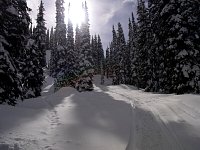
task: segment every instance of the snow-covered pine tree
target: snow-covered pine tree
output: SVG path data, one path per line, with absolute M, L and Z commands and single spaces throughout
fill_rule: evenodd
M 57 64 L 57 60 L 56 57 L 57 55 L 56 50 L 55 46 L 56 48 L 55 44 L 56 46 L 55 36 L 55 32 L 52 26 L 50 36 L 50 48 L 51 52 L 50 65 L 50 76 L 55 77 L 56 77 L 55 74 L 56 76 L 55 72 Z
M 164 88 L 166 92 L 172 92 L 181 93 L 192 92 L 199 93 L 199 84 L 200 70 L 198 60 L 200 47 L 198 43 L 200 42 L 198 30 L 199 30 L 199 7 L 200 3 L 198 0 L 190 1 L 182 0 L 178 0 L 176 4 L 171 0 L 168 2 L 164 2 L 161 8 L 160 16 L 163 22 L 160 21 L 162 30 L 163 31 L 162 35 L 164 39 L 165 51 L 165 66 L 166 76 L 165 81 L 168 81 Z
M 63 74 L 61 69 L 64 68 L 66 60 L 65 55 L 66 57 L 66 47 L 65 49 L 66 43 L 66 25 L 64 21 L 64 0 L 56 0 L 56 24 L 55 35 L 54 44 L 55 50 L 54 61 L 52 61 L 56 64 L 53 64 L 54 68 L 54 72 L 53 75 L 54 77 L 59 76 L 59 73 Z
M 104 60 L 104 53 L 102 44 L 101 39 L 99 34 L 97 37 L 97 71 L 99 74 L 102 73 L 102 68 L 104 70 L 105 63 Z
M 127 69 L 126 64 L 127 66 L 126 61 L 126 43 L 123 31 L 121 24 L 122 23 L 118 23 L 117 38 L 117 44 L 118 48 L 117 55 L 117 61 L 119 65 L 118 64 L 119 73 L 116 75 L 119 77 L 117 77 L 119 81 L 119 84 L 124 84 L 126 80 L 126 74 L 128 71 L 124 69 Z
M 24 96 L 25 98 L 29 98 L 41 96 L 41 92 L 44 79 L 43 70 L 40 60 L 39 49 L 35 39 L 33 38 L 35 37 L 29 37 L 26 47 L 26 68 L 24 71 L 24 79 L 23 86 L 25 87 L 24 92 Z
M 23 86 L 25 87 L 24 90 L 24 96 L 25 98 L 36 97 L 41 95 L 41 90 L 43 83 L 44 79 L 43 70 L 44 65 L 45 67 L 46 61 L 45 57 L 46 51 L 45 47 L 46 33 L 46 29 L 44 19 L 44 8 L 42 0 L 39 7 L 39 12 L 37 16 L 37 25 L 32 36 L 31 37 L 31 33 L 28 38 L 27 36 L 26 53 L 26 65 L 23 73 L 24 77 Z
M 132 77 L 134 68 L 132 67 L 133 63 L 132 65 L 131 62 L 134 58 L 133 52 L 134 54 L 134 48 L 133 43 L 134 45 L 133 38 L 133 26 L 131 21 L 129 17 L 128 32 L 129 30 L 128 35 L 128 39 L 127 46 L 125 54 L 125 59 L 124 57 L 125 61 L 125 83 L 128 84 L 133 84 L 132 81 L 133 80 Z
M 133 13 L 132 14 L 132 18 L 129 23 L 129 38 L 128 42 L 130 50 L 130 54 L 131 66 L 131 75 L 130 84 L 131 84 L 136 86 L 137 84 L 137 78 L 136 67 L 137 63 L 136 65 L 137 49 L 137 39 L 138 35 L 137 30 L 138 28 L 136 23 L 135 20 Z
M 150 73 L 149 75 L 150 69 L 149 70 L 150 65 L 149 54 L 148 44 L 149 26 L 149 22 L 147 9 L 145 6 L 145 2 L 142 0 L 140 0 L 138 4 L 138 10 L 137 8 L 138 18 L 138 31 L 137 46 L 137 50 L 136 65 L 136 69 L 138 81 L 137 86 L 140 88 L 146 88 L 150 79 Z
M 150 24 L 149 27 L 150 28 L 149 30 L 150 32 L 148 42 L 149 48 L 150 54 L 149 52 L 150 64 L 150 71 L 151 77 L 149 86 L 146 89 L 146 91 L 150 91 L 157 92 L 161 89 L 160 83 L 163 79 L 164 66 L 163 64 L 164 60 L 164 56 L 162 50 L 163 50 L 162 47 L 163 39 L 159 38 L 158 39 L 160 32 L 160 26 L 159 22 L 160 16 L 158 10 L 159 10 L 159 6 L 160 4 L 155 0 L 149 0 L 148 3 L 148 11 Z
M 53 42 L 54 44 L 54 29 L 55 28 L 51 27 L 50 34 L 49 45 L 49 49 L 52 50 L 54 45 Z
M 90 28 L 89 20 L 88 9 L 86 1 L 84 5 L 83 4 L 83 8 L 85 15 L 85 19 L 83 23 L 81 24 L 80 31 L 81 38 L 79 39 L 81 39 L 80 48 L 80 57 L 79 59 L 80 61 L 79 66 L 82 74 L 84 72 L 86 75 L 88 71 L 89 70 L 93 70 L 94 63 L 93 61 L 92 52 L 90 46 L 90 35 L 89 26 Z
M 119 69 L 119 65 L 118 56 L 119 58 L 118 54 L 119 46 L 118 48 L 117 34 L 115 30 L 115 28 L 113 24 L 112 35 L 112 40 L 110 48 L 113 53 L 113 64 L 112 62 L 113 66 L 112 64 L 113 72 L 113 81 L 112 81 L 114 85 L 119 84 L 119 77 L 118 79 L 120 71 Z
M 95 66 L 95 62 L 94 55 L 95 57 L 94 46 L 94 38 L 92 34 L 91 40 L 90 44 L 91 42 L 90 46 L 91 52 L 92 50 L 92 55 L 94 63 L 94 68 Z
M 0 104 L 3 103 L 7 103 L 10 105 L 14 105 L 16 104 L 16 100 L 22 96 L 22 87 L 19 76 L 18 77 L 17 70 L 12 59 L 9 54 L 9 52 L 4 48 L 9 48 L 9 44 L 7 42 L 4 38 L 5 35 L 4 34 L 2 30 L 2 29 L 5 31 L 3 27 L 2 28 L 3 22 L 1 22 L 0 29 L 1 33 L 0 31 L 0 79 L 1 77 L 0 84 Z M 0 13 L 0 19 L 2 19 L 2 17 L 3 13 Z M 0 11 L 1 12 L 3 9 L 0 10 Z
M 6 0 L 0 2 L 0 21 L 1 19 L 0 28 L 0 80 L 0 104 L 3 103 L 7 103 L 11 105 L 15 105 L 17 101 L 16 100 L 22 96 L 22 87 L 18 73 L 18 70 L 15 65 L 14 59 L 15 58 L 10 55 L 10 52 L 12 52 L 12 47 L 10 42 L 9 37 L 8 31 L 15 27 L 12 21 L 12 20 L 16 20 L 18 12 L 17 12 L 16 8 L 14 8 L 13 4 Z
M 45 49 L 48 50 L 50 49 L 50 33 L 49 29 L 47 29 L 46 36 L 46 45 Z
M 98 57 L 97 43 L 97 38 L 96 33 L 93 37 L 92 35 L 90 47 L 91 47 L 93 61 L 94 63 L 94 70 L 95 74 L 98 74 L 98 70 L 97 72 L 98 69 L 97 64 L 98 64 L 98 60 L 97 55 Z
M 97 71 L 99 71 L 98 66 L 98 45 L 97 36 L 95 33 L 93 41 L 93 52 L 92 50 L 93 54 L 94 65 L 95 73 L 97 74 L 101 73 Z
M 37 15 L 37 20 L 36 18 L 37 23 L 34 33 L 35 42 L 36 42 L 38 49 L 39 58 L 40 64 L 41 64 L 43 68 L 44 67 L 46 66 L 46 50 L 45 46 L 46 42 L 45 43 L 46 39 L 46 30 L 44 16 L 44 11 L 45 11 L 43 2 L 41 1 L 43 0 L 41 0 L 39 8 L 39 11 Z
M 110 50 L 109 58 L 110 56 L 109 63 L 109 76 L 113 77 L 114 68 L 113 70 L 114 62 L 114 54 L 112 45 L 112 41 L 109 45 L 109 52 Z
M 109 78 L 110 72 L 110 52 L 108 47 L 107 46 L 106 52 L 105 65 L 105 73 L 107 78 Z
M 1 72 L 3 76 L 4 82 L 1 81 L 1 92 L 3 92 L 4 102 L 6 102 L 11 105 L 15 105 L 17 99 L 23 96 L 23 92 L 21 91 L 24 91 L 26 87 L 22 86 L 23 84 L 24 86 L 26 67 L 26 60 L 27 56 L 26 49 L 26 44 L 29 33 L 30 18 L 28 14 L 29 9 L 27 5 L 26 1 L 16 0 L 9 1 L 4 0 L 2 1 L 1 2 L 1 24 L 2 26 L 1 31 L 2 29 L 1 36 L 1 61 L 6 64 L 0 67 L 2 70 Z M 4 74 L 5 72 L 6 70 L 6 74 Z
M 81 44 L 81 36 L 79 27 L 77 24 L 75 31 L 75 51 L 77 54 L 77 56 L 80 56 L 80 52 L 81 46 L 80 48 Z M 77 61 L 79 61 L 78 59 Z
M 65 46 L 66 44 L 66 25 L 64 19 L 65 18 L 64 13 L 65 9 L 64 8 L 64 0 L 56 0 L 56 28 L 55 35 L 56 39 L 54 40 L 56 40 L 56 44 L 61 46 Z
M 77 63 L 78 56 L 75 50 L 74 45 L 74 38 L 73 25 L 70 19 L 71 18 L 68 18 L 67 31 L 66 51 L 65 59 L 66 58 L 65 66 L 62 68 L 61 68 L 60 74 L 61 72 L 63 73 L 58 75 L 60 76 L 58 77 L 57 78 L 57 84 L 59 84 L 59 87 L 68 86 L 70 85 L 75 86 L 75 82 L 74 82 L 78 77 L 79 70 L 78 65 L 78 61 Z M 70 10 L 70 6 L 69 4 L 69 8 Z

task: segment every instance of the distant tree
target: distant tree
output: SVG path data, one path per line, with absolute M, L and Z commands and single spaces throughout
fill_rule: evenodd
M 62 70 L 65 66 L 66 58 L 65 59 L 66 53 L 66 25 L 64 21 L 64 0 L 56 0 L 56 24 L 55 33 L 54 44 L 55 52 L 54 59 L 53 63 L 54 62 L 53 66 L 54 66 L 53 76 L 56 77 L 56 76 L 60 76 L 59 74 L 60 72 L 62 75 Z
M 63 68 L 60 68 L 59 76 L 57 78 L 57 85 L 55 86 L 61 87 L 71 85 L 75 86 L 74 85 L 74 79 L 75 81 L 78 77 L 78 75 L 79 71 L 77 62 L 78 56 L 75 50 L 74 42 L 74 38 L 73 25 L 70 19 L 71 18 L 68 18 L 67 31 L 66 51 L 65 56 L 65 63 Z
M 117 34 L 115 29 L 113 25 L 112 34 L 112 40 L 111 44 L 110 49 L 113 54 L 113 61 L 112 65 L 113 71 L 113 84 L 119 84 L 119 63 L 118 59 L 119 55 L 118 50 L 119 50 L 117 38 Z
M 112 78 L 113 74 L 114 68 L 113 70 L 114 62 L 114 54 L 112 45 L 112 41 L 109 45 L 109 58 L 110 56 L 109 65 L 109 72 L 110 72 L 109 74 Z
M 119 83 L 119 84 L 123 84 L 125 83 L 127 70 L 125 69 L 127 69 L 126 64 L 127 66 L 126 61 L 126 48 L 127 50 L 126 45 L 126 43 L 123 31 L 121 24 L 122 23 L 118 23 L 117 38 L 117 44 L 118 48 L 117 55 L 117 59 L 119 64 L 118 65 L 118 71 L 119 71 L 117 75 L 118 77 L 117 76 Z
M 108 47 L 107 46 L 106 52 L 105 65 L 105 73 L 107 78 L 109 78 L 110 70 L 110 52 Z
M 49 28 L 46 33 L 46 48 L 45 46 L 46 50 L 48 50 L 50 49 L 50 37 Z
M 80 49 L 80 59 L 79 57 L 80 62 L 79 65 L 81 72 L 87 72 L 89 70 L 93 69 L 94 62 L 93 61 L 92 54 L 90 46 L 90 35 L 89 26 L 90 28 L 89 20 L 88 9 L 86 1 L 85 4 L 83 6 L 84 13 L 85 15 L 85 19 L 80 28 L 80 38 L 81 36 L 80 40 L 81 38 Z
M 97 40 L 97 69 L 98 73 L 101 73 L 102 68 L 104 70 L 105 65 L 104 58 L 104 53 L 102 44 L 101 40 L 100 35 L 98 35 Z
M 54 41 L 54 30 L 52 26 L 50 33 L 50 37 L 49 42 L 50 40 L 49 45 L 49 49 L 52 49 L 50 50 L 54 49 L 54 43 L 53 45 Z
M 75 52 L 76 52 L 78 56 L 80 56 L 81 44 L 81 35 L 80 30 L 77 24 L 75 31 Z M 79 61 L 78 59 L 77 61 Z
M 65 46 L 66 44 L 66 25 L 64 19 L 65 15 L 64 17 L 64 10 L 65 12 L 64 5 L 64 0 L 56 0 L 56 29 L 55 33 L 56 39 L 56 44 L 61 46 Z
M 39 50 L 38 52 L 40 59 L 39 57 L 40 65 L 41 63 L 42 67 L 45 67 L 46 65 L 46 50 L 45 46 L 46 36 L 46 30 L 44 16 L 44 5 L 42 1 L 43 0 L 41 0 L 39 8 L 39 10 L 36 21 L 37 21 L 37 24 L 34 32 L 34 36 L 37 46 Z
M 137 78 L 136 74 L 137 75 L 136 71 L 137 61 L 136 62 L 137 58 L 136 60 L 137 56 L 137 46 L 138 30 L 137 32 L 138 28 L 138 27 L 136 23 L 135 24 L 135 19 L 133 13 L 132 14 L 132 20 L 129 20 L 129 35 L 128 46 L 130 50 L 130 57 L 131 71 L 130 84 L 135 85 L 136 87 L 137 83 Z
M 97 74 L 101 72 L 99 72 L 98 63 L 99 65 L 98 60 L 98 41 L 97 36 L 95 33 L 93 40 L 92 39 L 92 43 L 93 51 L 92 49 L 93 55 L 94 65 L 95 73 Z

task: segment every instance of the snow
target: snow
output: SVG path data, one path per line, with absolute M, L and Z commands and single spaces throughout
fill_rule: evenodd
M 4 105 L 0 105 L 0 150 L 72 150 L 159 150 L 181 150 L 185 149 L 200 150 L 200 96 L 188 94 L 182 95 L 146 93 L 131 86 L 124 85 L 112 86 L 110 80 L 105 79 L 105 84 L 100 86 L 100 76 L 94 76 L 94 91 L 90 92 L 79 92 L 72 88 L 66 87 L 61 89 L 53 94 L 53 78 L 46 76 L 46 82 L 44 83 L 42 96 L 38 98 L 28 99 L 14 107 Z

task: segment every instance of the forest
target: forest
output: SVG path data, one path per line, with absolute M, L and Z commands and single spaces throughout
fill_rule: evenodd
M 188 93 L 200 93 L 200 52 L 200 2 L 197 0 L 192 1 L 184 0 L 159 1 L 155 0 L 148 0 L 148 3 L 142 0 L 138 0 L 137 15 L 130 14 L 128 27 L 128 38 L 126 41 L 123 28 L 120 22 L 112 27 L 112 40 L 105 51 L 103 48 L 100 35 L 91 35 L 87 2 L 83 3 L 82 7 L 84 14 L 84 20 L 80 26 L 74 26 L 69 17 L 67 23 L 65 23 L 64 6 L 64 0 L 56 0 L 55 6 L 56 8 L 56 26 L 48 30 L 45 25 L 49 21 L 44 19 L 45 9 L 42 0 L 40 4 L 37 16 L 37 24 L 33 27 L 29 13 L 31 10 L 27 5 L 26 0 L 0 0 L 0 103 L 6 103 L 10 105 L 14 105 L 20 100 L 37 97 L 41 95 L 41 89 L 45 78 L 44 73 L 45 68 L 49 69 L 49 74 L 55 78 L 54 87 L 56 91 L 62 87 L 71 86 L 75 86 L 76 82 L 82 78 L 90 77 L 91 75 L 100 74 L 103 80 L 104 76 L 112 79 L 112 85 L 126 84 L 133 85 L 148 92 L 171 93 L 181 94 Z M 51 49 L 51 57 L 50 62 L 46 62 L 46 51 Z

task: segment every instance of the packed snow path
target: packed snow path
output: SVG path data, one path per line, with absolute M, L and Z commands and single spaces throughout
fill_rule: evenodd
M 47 76 L 42 95 L 40 98 L 26 100 L 15 107 L 0 105 L 0 150 L 89 150 L 200 150 L 200 96 L 196 95 L 166 95 L 146 93 L 140 90 L 134 89 L 133 87 L 124 85 L 114 86 L 99 85 L 99 77 L 95 77 L 95 89 L 91 92 L 78 92 L 72 88 L 61 88 L 57 93 L 52 93 L 53 85 L 53 79 Z

